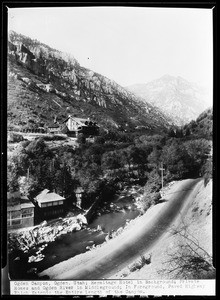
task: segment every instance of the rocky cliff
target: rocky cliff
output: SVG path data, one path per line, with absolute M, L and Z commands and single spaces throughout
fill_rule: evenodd
M 161 111 L 150 104 L 146 103 L 113 81 L 103 76 L 88 69 L 82 67 L 72 55 L 63 53 L 37 41 L 11 31 L 9 35 L 8 48 L 8 122 L 10 128 L 17 129 L 21 129 L 25 127 L 34 127 L 46 125 L 55 119 L 61 123 L 69 113 L 79 117 L 84 117 L 93 119 L 106 128 L 117 128 L 135 130 L 135 128 L 143 127 L 150 130 L 158 130 L 166 128 L 169 124 L 170 120 Z

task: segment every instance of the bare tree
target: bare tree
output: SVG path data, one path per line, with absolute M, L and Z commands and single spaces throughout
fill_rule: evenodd
M 171 251 L 170 249 L 167 254 L 168 257 L 163 264 L 163 268 L 159 272 L 167 275 L 171 278 L 180 279 L 211 279 L 215 278 L 215 268 L 213 267 L 212 258 L 210 254 L 202 247 L 200 245 L 198 239 L 189 232 L 189 225 L 185 224 L 182 218 L 181 225 L 175 228 L 171 228 L 171 234 L 175 237 L 174 244 Z

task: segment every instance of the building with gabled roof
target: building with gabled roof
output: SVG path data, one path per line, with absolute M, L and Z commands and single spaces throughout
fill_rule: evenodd
M 93 136 L 97 136 L 99 133 L 99 128 L 96 122 L 91 121 L 90 119 L 74 117 L 70 115 L 69 114 L 68 118 L 63 121 L 62 131 L 63 129 L 67 135 L 73 136 L 77 137 L 80 133 L 84 135 L 86 137 Z
M 36 196 L 34 200 L 35 200 L 38 205 L 41 218 L 45 219 L 55 217 L 63 214 L 65 210 L 64 206 L 65 198 L 59 195 L 54 192 L 50 192 L 50 190 L 46 189 L 44 189 L 40 194 Z

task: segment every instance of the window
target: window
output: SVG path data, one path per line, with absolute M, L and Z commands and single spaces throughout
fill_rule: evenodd
M 22 214 L 22 218 L 33 217 L 33 213 L 24 213 L 26 214 Z
M 63 200 L 59 201 L 59 204 L 57 205 L 62 205 L 63 204 Z
M 46 206 L 52 206 L 52 202 L 48 202 Z
M 14 225 L 20 225 L 21 223 L 21 219 L 16 219 L 18 220 L 12 220 L 11 224 Z
M 53 204 L 53 206 L 59 205 L 59 202 L 58 201 L 54 201 Z
M 22 217 L 21 216 L 21 212 L 19 211 L 11 211 L 11 219 L 14 219 Z
M 32 208 L 28 208 L 26 209 L 22 209 L 22 215 L 25 214 L 32 214 L 33 213 L 33 209 Z

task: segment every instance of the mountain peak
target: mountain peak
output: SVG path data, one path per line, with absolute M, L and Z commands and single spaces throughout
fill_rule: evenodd
M 175 77 L 171 75 L 167 74 L 163 75 L 160 79 L 165 80 L 171 80 L 175 79 Z
M 163 76 L 148 83 L 142 84 L 138 84 L 127 87 L 127 89 L 159 108 L 167 115 L 172 119 L 175 124 L 181 125 L 190 121 L 197 118 L 200 113 L 206 109 L 210 105 L 211 99 L 206 90 L 194 83 L 188 81 L 180 76 L 175 77 L 168 74 L 163 75 Z

